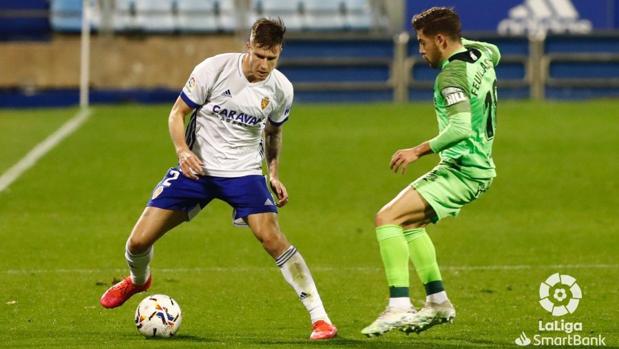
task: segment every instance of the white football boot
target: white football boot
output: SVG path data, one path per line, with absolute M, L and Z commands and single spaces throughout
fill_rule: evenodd
M 406 322 L 410 322 L 416 311 L 414 308 L 399 308 L 388 306 L 373 323 L 361 330 L 361 333 L 369 337 L 379 336 L 395 328 L 398 328 Z
M 440 304 L 427 301 L 422 309 L 411 317 L 405 319 L 399 329 L 408 334 L 412 332 L 419 333 L 430 328 L 431 327 L 438 324 L 453 323 L 456 315 L 455 309 L 449 300 L 447 300 Z

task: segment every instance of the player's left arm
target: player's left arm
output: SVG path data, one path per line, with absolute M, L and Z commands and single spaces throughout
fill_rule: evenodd
M 407 166 L 425 155 L 433 153 L 428 141 L 426 141 L 413 148 L 400 149 L 395 152 L 391 159 L 390 164 L 390 169 L 397 173 L 401 171 L 402 174 L 406 173 Z
M 265 129 L 265 153 L 267 164 L 269 182 L 271 189 L 277 196 L 277 207 L 283 207 L 288 201 L 288 194 L 286 188 L 279 178 L 279 157 L 282 146 L 283 125 L 288 119 L 292 104 L 294 93 L 292 85 L 287 79 L 282 85 L 281 93 L 277 106 L 268 117 Z
M 287 191 L 283 183 L 279 179 L 279 157 L 282 144 L 282 139 L 283 129 L 280 124 L 279 126 L 268 120 L 265 130 L 265 152 L 267 164 L 269 183 L 273 192 L 277 195 L 277 206 L 282 207 L 287 203 L 288 199 Z
M 395 152 L 391 159 L 390 166 L 393 171 L 405 173 L 408 165 L 426 155 L 439 152 L 452 146 L 469 137 L 473 134 L 471 127 L 471 116 L 470 111 L 453 114 L 449 118 L 449 124 L 437 136 L 430 140 L 424 142 L 414 148 L 402 149 Z
M 390 166 L 393 171 L 405 173 L 408 165 L 426 154 L 437 153 L 448 148 L 473 135 L 471 123 L 471 113 L 470 102 L 468 94 L 468 89 L 465 82 L 448 77 L 443 85 L 439 79 L 439 86 L 442 95 L 445 100 L 449 121 L 447 126 L 435 137 L 413 148 L 403 149 L 396 151 L 391 160 Z
M 435 137 L 427 142 L 432 152 L 437 153 L 449 148 L 473 135 L 471 120 L 471 111 L 469 98 L 467 92 L 458 87 L 446 87 L 441 92 L 445 99 L 447 104 L 447 110 L 449 121 L 447 126 Z

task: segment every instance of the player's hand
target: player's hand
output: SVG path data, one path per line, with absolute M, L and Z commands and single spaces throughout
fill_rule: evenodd
M 407 149 L 401 149 L 396 151 L 392 157 L 390 163 L 390 168 L 396 173 L 401 172 L 402 174 L 406 173 L 406 168 L 407 170 L 408 165 L 420 158 L 415 148 L 409 148 Z
M 205 175 L 203 168 L 203 164 L 201 160 L 189 149 L 178 151 L 177 155 L 179 160 L 179 166 L 183 174 L 188 177 L 195 180 L 199 179 L 198 175 Z
M 278 207 L 282 207 L 286 205 L 288 201 L 288 196 L 287 191 L 285 187 L 282 182 L 280 182 L 278 178 L 273 178 L 272 176 L 269 180 L 270 185 L 271 189 L 277 196 L 277 201 L 276 206 Z

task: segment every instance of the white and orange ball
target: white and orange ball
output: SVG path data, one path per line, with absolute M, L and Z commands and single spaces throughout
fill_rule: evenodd
M 182 320 L 182 315 L 180 306 L 177 301 L 166 295 L 158 294 L 144 298 L 137 307 L 135 314 L 135 323 L 137 328 L 140 333 L 147 337 L 170 337 L 175 335 L 179 328 Z

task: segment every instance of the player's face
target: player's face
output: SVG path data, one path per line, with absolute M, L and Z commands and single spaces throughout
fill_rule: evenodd
M 261 81 L 267 78 L 270 73 L 277 65 L 282 48 L 279 44 L 268 49 L 253 43 L 248 43 L 248 69 L 250 81 Z
M 419 44 L 419 52 L 424 60 L 432 67 L 435 68 L 439 67 L 441 59 L 441 53 L 437 44 L 434 36 L 428 36 L 424 34 L 422 30 L 417 32 L 417 37 Z

